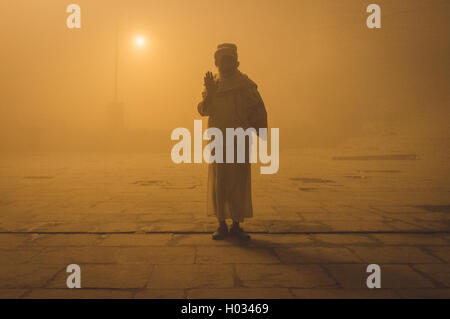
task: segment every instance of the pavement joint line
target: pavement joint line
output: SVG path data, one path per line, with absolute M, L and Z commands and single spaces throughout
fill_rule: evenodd
M 434 257 L 439 260 L 443 263 L 447 263 L 447 261 L 446 260 L 442 258 L 431 250 L 432 249 L 427 248 L 425 248 L 429 246 L 425 245 L 424 246 L 426 247 L 421 247 L 418 249 L 420 249 L 426 253 Z M 445 247 L 447 247 L 446 245 Z
M 60 274 L 60 273 L 64 273 L 66 271 L 66 267 L 65 266 L 61 266 L 61 269 L 59 270 L 52 276 L 43 284 L 43 288 L 45 288 L 53 282 Z
M 318 264 L 318 265 L 325 273 L 328 276 L 334 281 L 336 289 L 344 289 L 344 288 L 341 284 L 327 267 L 326 268 L 324 264 Z
M 194 259 L 193 264 L 197 264 L 198 247 L 199 246 L 196 246 L 198 245 L 194 246 Z
M 26 288 L 26 289 L 19 297 L 19 299 L 23 299 L 27 296 L 30 295 L 33 290 L 33 288 L 29 287 L 31 288 Z M 10 289 L 14 289 L 16 288 L 12 288 Z
M 436 289 L 443 288 L 447 288 L 446 285 L 443 284 L 437 280 L 436 280 L 431 276 L 427 273 L 413 266 L 417 265 L 415 264 L 408 264 L 409 267 L 414 271 L 418 273 L 431 282 L 435 287 L 432 287 Z
M 145 284 L 143 288 L 140 288 L 144 290 L 145 289 L 151 289 L 148 287 L 151 281 L 153 275 L 155 271 L 155 264 L 152 264 L 150 268 L 150 272 L 149 273 Z

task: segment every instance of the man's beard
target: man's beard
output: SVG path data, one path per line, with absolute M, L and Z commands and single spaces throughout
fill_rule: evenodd
M 237 70 L 237 68 L 231 68 L 229 69 L 220 70 L 219 68 L 219 73 L 221 76 L 228 77 L 234 74 Z

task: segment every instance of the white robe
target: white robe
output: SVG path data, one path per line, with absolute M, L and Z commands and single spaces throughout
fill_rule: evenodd
M 208 172 L 207 215 L 216 215 L 219 220 L 231 219 L 242 222 L 246 218 L 253 217 L 251 186 L 251 166 L 248 155 L 248 141 L 246 141 L 246 158 L 245 163 L 236 163 L 237 143 L 234 143 L 234 153 L 235 159 L 234 163 L 225 163 L 226 155 L 226 128 L 240 128 L 246 129 L 252 126 L 257 131 L 261 128 L 267 128 L 267 116 L 264 103 L 257 89 L 257 85 L 244 74 L 238 71 L 233 75 L 224 79 L 215 74 L 215 80 L 218 86 L 216 93 L 208 104 L 205 100 L 207 92 L 203 91 L 203 101 L 199 103 L 198 110 L 201 116 L 209 116 L 208 127 L 213 127 L 221 129 L 224 141 L 223 154 L 224 163 L 213 163 L 209 164 Z

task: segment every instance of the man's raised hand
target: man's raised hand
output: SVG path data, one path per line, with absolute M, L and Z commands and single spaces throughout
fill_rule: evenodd
M 204 84 L 208 95 L 211 95 L 215 93 L 217 89 L 217 85 L 214 79 L 212 72 L 208 71 L 205 75 L 204 80 Z

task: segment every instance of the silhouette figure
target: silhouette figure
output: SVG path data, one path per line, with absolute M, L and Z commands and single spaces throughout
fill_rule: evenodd
M 218 75 L 207 72 L 204 78 L 205 89 L 202 93 L 203 99 L 198 105 L 198 112 L 203 116 L 208 116 L 208 127 L 219 128 L 222 132 L 224 140 L 223 147 L 223 155 L 224 163 L 210 163 L 208 169 L 208 178 L 207 211 L 208 215 L 216 215 L 220 225 L 211 237 L 216 240 L 222 239 L 230 234 L 242 240 L 249 240 L 250 236 L 241 228 L 240 224 L 246 218 L 251 218 L 253 214 L 251 188 L 251 167 L 249 161 L 248 147 L 250 142 L 247 137 L 245 148 L 246 154 L 245 163 L 236 163 L 237 149 L 236 137 L 234 143 L 234 153 L 235 159 L 233 163 L 225 163 L 227 149 L 226 134 L 226 128 L 241 128 L 245 129 L 252 127 L 258 132 L 260 128 L 267 128 L 267 115 L 264 103 L 257 89 L 257 85 L 245 74 L 238 69 L 239 65 L 236 45 L 229 43 L 219 44 L 215 53 L 215 64 L 219 70 Z M 233 223 L 229 231 L 225 219 L 232 219 Z

